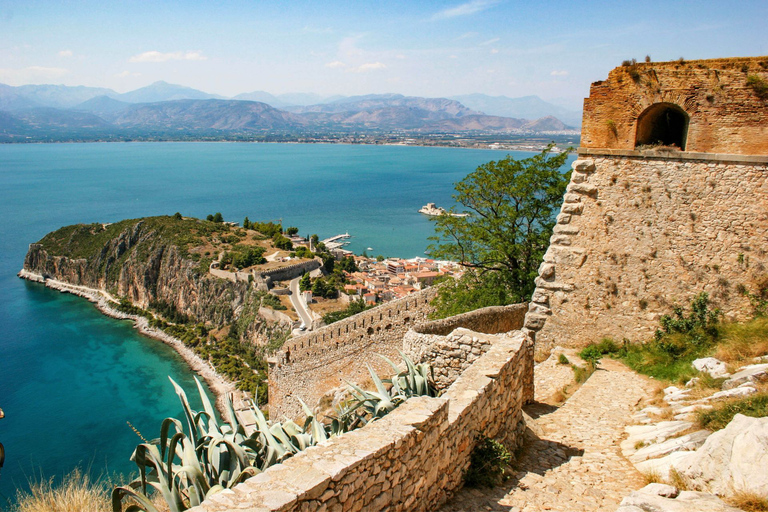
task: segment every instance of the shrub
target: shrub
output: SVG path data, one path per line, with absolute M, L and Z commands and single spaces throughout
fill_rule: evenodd
M 478 441 L 471 455 L 471 459 L 469 468 L 465 477 L 465 485 L 471 487 L 493 487 L 503 483 L 505 472 L 513 457 L 504 445 L 492 439 L 483 436 Z
M 755 93 L 760 99 L 764 100 L 768 100 L 768 82 L 756 75 L 749 75 L 747 78 L 747 84 Z
M 566 365 L 570 364 L 570 363 L 569 359 L 565 356 L 565 354 L 560 353 L 558 356 L 558 364 L 562 365 Z
M 726 402 L 722 405 L 711 410 L 703 410 L 697 411 L 697 422 L 700 428 L 715 431 L 726 427 L 736 414 L 742 414 L 746 416 L 757 417 L 763 417 L 768 416 L 768 392 L 763 392 L 748 397 Z

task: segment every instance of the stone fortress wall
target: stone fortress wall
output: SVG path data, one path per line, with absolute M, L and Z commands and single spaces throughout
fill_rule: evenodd
M 421 397 L 412 398 L 385 417 L 357 430 L 310 448 L 250 479 L 231 490 L 221 492 L 209 498 L 192 512 L 221 512 L 229 510 L 290 511 L 326 510 L 375 511 L 435 510 L 460 488 L 474 447 L 483 435 L 499 440 L 513 450 L 522 444 L 525 427 L 522 410 L 525 398 L 524 383 L 532 372 L 533 362 L 526 348 L 527 340 L 521 330 L 507 335 L 495 336 L 494 343 L 437 398 Z M 488 335 L 466 331 L 470 337 Z
M 540 268 L 525 325 L 530 337 L 535 339 L 537 357 L 544 357 L 555 345 L 579 347 L 606 337 L 639 341 L 652 337 L 661 315 L 670 313 L 674 305 L 688 306 L 692 298 L 704 290 L 728 318 L 743 318 L 753 311 L 745 291 L 755 293 L 768 277 L 768 102 L 747 84 L 750 76 L 768 83 L 768 57 L 758 58 L 640 64 L 620 67 L 610 72 L 608 80 L 594 83 L 585 104 L 582 144 L 546 256 Z M 656 139 L 665 147 L 652 147 Z
M 426 319 L 431 309 L 429 303 L 437 292 L 436 287 L 423 290 L 297 337 L 289 339 L 278 353 L 269 362 L 270 417 L 278 419 L 284 415 L 290 418 L 303 416 L 300 404 L 296 397 L 300 398 L 311 407 L 315 406 L 325 394 L 339 387 L 346 388 L 345 380 L 361 384 L 371 380 L 365 364 L 370 365 L 375 371 L 388 373 L 392 370 L 376 353 L 398 361 L 400 357 L 396 350 L 401 348 L 404 335 L 411 326 Z

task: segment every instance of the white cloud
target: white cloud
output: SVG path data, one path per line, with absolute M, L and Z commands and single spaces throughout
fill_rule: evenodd
M 500 39 L 499 37 L 496 37 L 483 42 L 479 43 L 480 46 L 484 46 L 492 44 L 497 42 L 501 40 Z
M 472 0 L 472 1 L 450 8 L 440 11 L 432 16 L 433 20 L 450 18 L 469 15 L 486 10 L 498 4 L 500 0 Z
M 21 85 L 33 83 L 43 83 L 60 78 L 70 73 L 69 69 L 53 67 L 31 66 L 19 69 L 5 68 L 0 68 L 0 82 L 6 83 L 10 85 Z
M 63 51 L 59 51 L 58 54 L 61 57 L 71 57 L 73 56 L 73 52 L 70 50 L 61 50 Z
M 479 35 L 479 34 L 480 33 L 471 31 L 472 32 L 467 32 L 456 38 L 456 40 L 461 40 L 470 38 L 475 37 Z
M 155 62 L 165 62 L 173 60 L 182 60 L 197 61 L 208 60 L 200 51 L 192 51 L 180 52 L 182 51 L 164 53 L 156 51 L 149 51 L 130 57 L 128 61 L 132 63 Z
M 327 67 L 333 69 L 337 69 L 346 67 L 346 64 L 342 62 L 337 60 L 337 61 L 330 62 L 324 65 Z
M 491 54 L 495 54 L 499 53 L 499 50 L 495 48 L 491 49 L 490 52 Z
M 570 73 L 568 71 L 562 70 L 554 70 L 549 74 L 552 76 L 566 76 Z
M 357 67 L 351 68 L 348 70 L 351 72 L 361 73 L 378 70 L 385 69 L 386 65 L 382 63 L 377 61 L 378 62 L 365 63 Z

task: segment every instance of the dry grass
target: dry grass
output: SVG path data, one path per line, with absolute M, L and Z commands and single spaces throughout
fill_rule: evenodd
M 728 503 L 733 506 L 747 512 L 768 512 L 768 499 L 755 493 L 744 491 L 738 491 L 726 499 Z
M 681 474 L 675 469 L 671 467 L 669 475 L 669 484 L 681 490 L 691 490 L 691 484 L 688 478 Z
M 768 317 L 758 317 L 748 322 L 727 324 L 721 329 L 721 338 L 714 356 L 719 359 L 731 365 L 737 366 L 747 363 L 752 363 L 754 357 L 768 354 Z
M 645 485 L 653 483 L 663 483 L 663 480 L 660 474 L 656 471 L 648 471 L 642 473 Z
M 52 479 L 30 484 L 30 492 L 18 492 L 17 497 L 17 503 L 12 512 L 111 512 L 112 508 L 109 496 L 110 484 L 103 480 L 92 481 L 87 474 L 82 473 L 79 469 L 75 469 L 73 472 L 64 477 L 61 483 L 55 485 Z

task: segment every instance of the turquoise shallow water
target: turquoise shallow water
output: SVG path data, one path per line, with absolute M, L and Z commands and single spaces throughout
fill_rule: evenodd
M 450 207 L 453 184 L 482 163 L 504 157 L 507 152 L 461 149 L 383 146 L 193 143 L 114 143 L 102 144 L 0 145 L 0 294 L 0 405 L 7 415 L 0 423 L 0 440 L 6 447 L 6 464 L 0 476 L 0 503 L 31 477 L 60 475 L 79 465 L 97 474 L 108 470 L 124 474 L 134 469 L 128 458 L 138 439 L 125 422 L 129 421 L 148 438 L 156 436 L 161 418 L 180 413 L 177 399 L 165 376 L 170 375 L 192 390 L 192 375 L 174 351 L 161 343 L 141 337 L 127 323 L 105 318 L 86 300 L 52 291 L 14 277 L 22 264 L 27 245 L 60 226 L 81 222 L 106 222 L 151 215 L 180 213 L 201 217 L 220 210 L 226 220 L 283 220 L 284 225 L 298 225 L 302 234 L 318 233 L 322 238 L 349 231 L 353 236 L 349 248 L 359 253 L 371 246 L 371 253 L 407 257 L 423 255 L 433 230 L 430 222 L 416 210 L 428 201 Z

